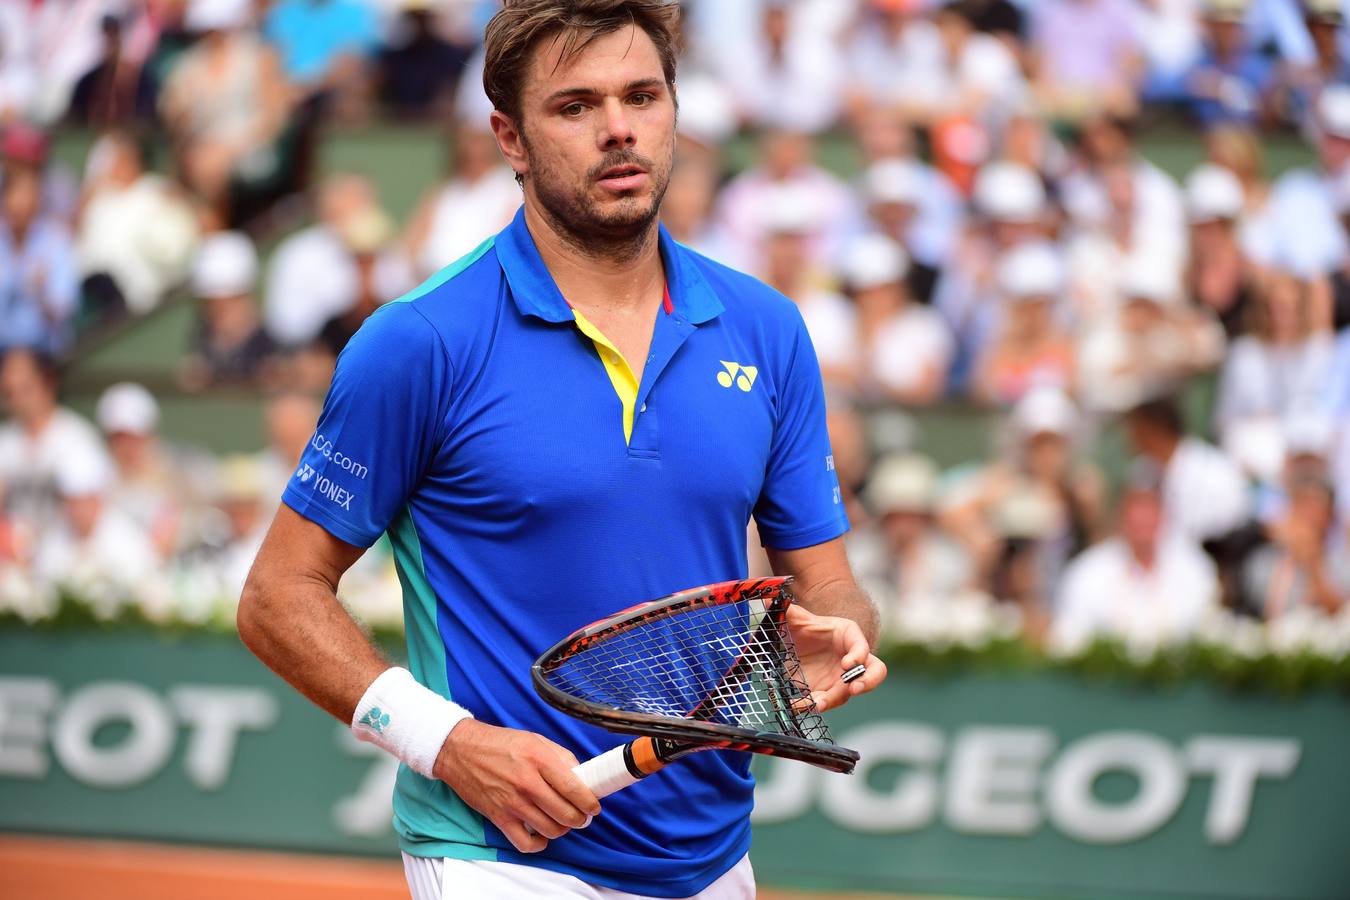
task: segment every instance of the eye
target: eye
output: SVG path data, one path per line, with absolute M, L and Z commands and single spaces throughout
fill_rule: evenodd
M 579 117 L 585 110 L 585 105 L 577 101 L 564 106 L 559 113 L 565 117 L 574 118 Z
M 649 105 L 656 99 L 652 93 L 642 92 L 633 95 L 630 99 L 630 103 L 638 107 Z

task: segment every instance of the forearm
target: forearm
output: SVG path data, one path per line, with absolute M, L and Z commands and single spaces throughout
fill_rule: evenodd
M 237 617 L 241 639 L 260 660 L 305 696 L 344 723 L 350 723 L 357 704 L 374 679 L 391 665 L 379 652 L 338 601 L 331 586 L 319 580 L 270 578 L 258 569 L 266 562 L 261 557 L 244 590 Z
M 798 594 L 800 604 L 814 614 L 850 619 L 857 624 L 871 647 L 877 647 L 880 630 L 880 618 L 875 604 L 850 576 L 816 583 L 809 589 Z

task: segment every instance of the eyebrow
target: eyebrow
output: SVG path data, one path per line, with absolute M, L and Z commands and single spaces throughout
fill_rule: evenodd
M 546 103 L 551 104 L 567 98 L 601 95 L 604 91 L 594 87 L 571 87 L 556 91 L 547 98 Z M 629 93 L 639 90 L 648 90 L 665 86 L 665 82 L 658 78 L 646 78 L 630 82 L 622 87 L 622 93 Z

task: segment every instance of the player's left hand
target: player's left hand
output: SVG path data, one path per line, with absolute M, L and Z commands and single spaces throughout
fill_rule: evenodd
M 869 645 L 857 623 L 847 618 L 815 615 L 801 606 L 793 605 L 787 609 L 787 620 L 801 661 L 802 673 L 810 688 L 812 698 L 822 712 L 842 705 L 855 696 L 871 691 L 887 678 L 886 664 L 871 653 Z M 844 673 L 860 664 L 866 667 L 865 674 L 846 684 L 842 679 Z

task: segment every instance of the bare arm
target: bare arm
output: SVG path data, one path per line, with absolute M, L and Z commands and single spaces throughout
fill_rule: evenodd
M 245 645 L 267 665 L 302 694 L 340 720 L 348 724 L 364 691 L 391 663 L 382 656 L 338 601 L 335 590 L 342 575 L 364 551 L 330 535 L 326 530 L 283 505 L 278 510 L 246 582 L 237 615 L 238 632 Z
M 846 558 L 842 537 L 813 546 L 796 550 L 767 549 L 775 573 L 794 576 L 794 593 L 800 602 L 789 609 L 788 621 L 798 650 L 803 672 L 818 708 L 823 711 L 842 705 L 853 697 L 873 689 L 887 677 L 887 667 L 871 651 L 879 638 L 879 615 L 876 608 L 855 581 Z M 865 665 L 866 673 L 855 681 L 844 683 L 842 674 L 858 665 Z
M 240 639 L 269 667 L 299 691 L 347 725 L 366 690 L 390 666 L 335 597 L 337 583 L 364 550 L 332 537 L 325 529 L 281 505 L 245 584 L 237 617 Z M 601 810 L 594 796 L 570 771 L 578 762 L 566 749 L 538 735 L 465 719 L 451 729 L 437 757 L 433 772 L 470 806 L 490 819 L 521 852 L 536 852 Z

